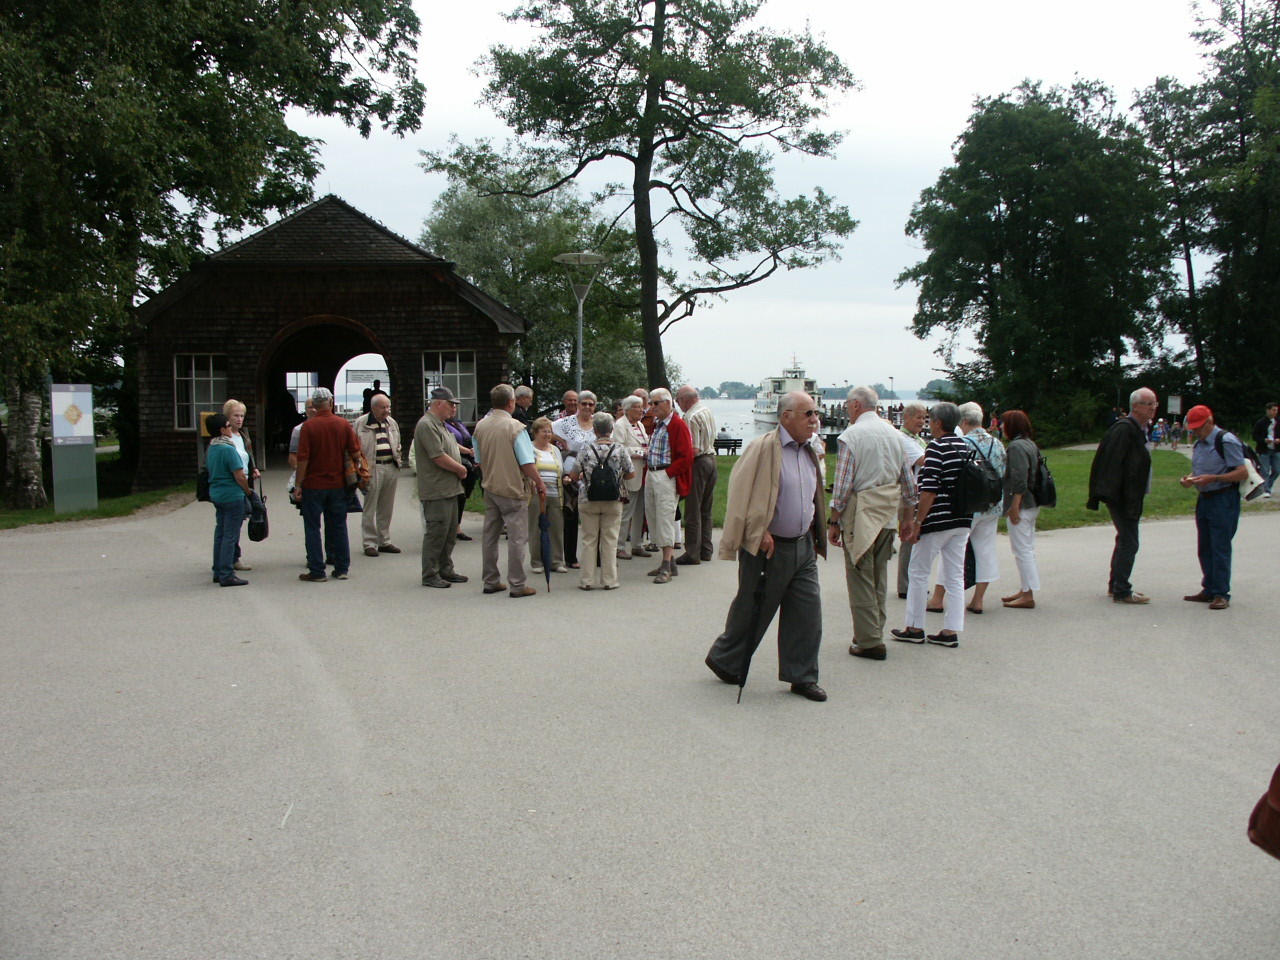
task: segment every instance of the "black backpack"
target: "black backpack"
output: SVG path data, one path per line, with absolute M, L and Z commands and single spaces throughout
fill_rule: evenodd
M 982 455 L 974 445 L 966 443 L 968 448 L 961 466 L 953 498 L 954 512 L 961 516 L 982 513 L 1001 501 L 1003 497 L 1003 481 L 988 457 Z
M 1045 459 L 1042 454 L 1037 453 L 1038 464 L 1033 469 L 1034 476 L 1031 491 L 1038 507 L 1052 508 L 1056 506 L 1057 499 L 1056 484 Z
M 599 447 L 593 445 L 592 448 L 596 454 L 597 462 L 589 478 L 587 489 L 587 499 L 592 502 L 609 501 L 618 501 L 621 495 L 617 471 L 608 463 L 613 447 L 606 447 L 603 456 Z

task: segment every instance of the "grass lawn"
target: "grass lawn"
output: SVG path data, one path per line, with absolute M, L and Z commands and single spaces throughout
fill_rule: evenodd
M 187 484 L 136 494 L 130 493 L 133 476 L 120 468 L 118 452 L 97 454 L 99 506 L 96 510 L 57 514 L 52 505 L 36 510 L 11 510 L 0 508 L 0 530 L 35 524 L 44 524 L 65 521 L 126 516 L 141 508 L 158 502 L 176 493 L 195 493 L 194 479 Z

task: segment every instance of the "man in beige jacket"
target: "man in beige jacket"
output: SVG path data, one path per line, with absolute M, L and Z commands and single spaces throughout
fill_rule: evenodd
M 725 629 L 712 646 L 705 663 L 723 683 L 740 684 L 746 662 L 780 610 L 778 641 L 779 680 L 790 683 L 792 692 L 815 701 L 826 701 L 827 695 L 817 682 L 822 616 L 816 556 L 825 556 L 825 513 L 817 454 L 809 443 L 818 426 L 820 415 L 813 398 L 801 391 L 785 395 L 779 403 L 779 428 L 751 442 L 730 475 L 725 524 L 719 548 L 721 559 L 737 559 L 739 566 L 738 590 L 728 612 Z

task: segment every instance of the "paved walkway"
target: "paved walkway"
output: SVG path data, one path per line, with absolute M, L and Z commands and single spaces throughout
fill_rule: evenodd
M 776 654 L 762 647 L 742 704 L 701 665 L 733 591 L 734 565 L 717 560 L 655 587 L 640 561 L 624 562 L 621 591 L 583 593 L 561 574 L 552 593 L 518 601 L 480 594 L 478 543 L 458 545 L 459 568 L 473 583 L 446 591 L 418 587 L 418 523 L 406 481 L 393 530 L 405 554 L 355 560 L 349 582 L 301 584 L 302 529 L 271 474 L 272 538 L 246 547 L 252 586 L 227 591 L 207 583 L 213 513 L 204 503 L 144 519 L 0 532 L 0 957 L 15 960 L 188 960 L 375 958 L 634 960 L 1088 958 L 1272 960 L 1280 955 L 1280 866 L 1246 842 L 1244 823 L 1280 755 L 1276 721 L 1275 565 L 1280 515 L 1250 512 L 1236 541 L 1236 599 L 1225 613 L 1180 601 L 1199 584 L 1190 520 L 1144 524 L 1135 584 L 1156 598 L 1148 608 L 1114 606 L 1104 596 L 1110 529 L 1074 529 L 1042 535 L 1040 608 L 971 616 L 958 649 L 896 645 L 883 664 L 848 657 L 849 618 L 840 563 L 823 565 L 826 704 L 809 703 L 775 681 Z M 1014 575 L 1002 538 L 1000 595 Z

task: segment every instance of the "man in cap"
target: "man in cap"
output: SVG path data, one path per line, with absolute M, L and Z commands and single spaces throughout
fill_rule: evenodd
M 449 388 L 438 387 L 431 389 L 428 408 L 414 430 L 415 461 L 417 465 L 417 492 L 420 503 L 424 530 L 421 559 L 421 585 L 436 588 L 448 588 L 454 583 L 465 583 L 468 578 L 455 572 L 452 559 L 459 522 L 459 498 L 468 472 L 455 437 L 444 423 L 455 414 L 457 401 Z
M 390 530 L 401 461 L 401 439 L 398 424 L 390 415 L 391 403 L 389 396 L 384 393 L 377 393 L 371 398 L 369 415 L 360 417 L 356 425 L 356 432 L 363 453 L 370 466 L 370 484 L 365 494 L 362 518 L 362 534 L 364 555 L 376 558 L 380 553 L 398 554 L 402 551 L 390 541 Z
M 536 589 L 526 584 L 525 559 L 528 537 L 528 502 L 531 489 L 535 490 L 540 498 L 546 498 L 546 487 L 535 466 L 535 455 L 528 431 L 512 416 L 515 406 L 514 389 L 506 383 L 495 386 L 490 393 L 491 411 L 474 430 L 475 458 L 482 468 L 482 484 L 486 506 L 482 543 L 484 593 L 492 594 L 507 590 L 513 599 L 535 595 Z M 508 584 L 501 581 L 498 562 L 499 540 L 505 524 L 508 540 Z
M 1193 446 L 1191 473 L 1179 481 L 1184 488 L 1196 488 L 1199 492 L 1196 507 L 1196 521 L 1199 561 L 1202 571 L 1202 586 L 1198 593 L 1184 597 L 1187 601 L 1208 603 L 1210 610 L 1223 610 L 1229 607 L 1232 552 L 1232 543 L 1238 524 L 1241 507 L 1238 485 L 1247 475 L 1242 444 L 1236 436 L 1216 426 L 1210 409 L 1202 404 L 1189 409 L 1185 419 L 1186 426 L 1197 438 Z
M 1146 430 L 1156 411 L 1158 403 L 1156 393 L 1148 388 L 1139 388 L 1130 395 L 1130 415 L 1119 419 L 1109 427 L 1098 447 L 1091 468 L 1087 509 L 1097 510 L 1100 502 L 1106 504 L 1116 531 L 1116 539 L 1111 561 L 1108 590 L 1114 602 L 1126 604 L 1147 604 L 1150 598 L 1133 590 L 1130 579 L 1139 545 L 1139 523 L 1151 478 L 1151 459 L 1146 440 Z
M 298 576 L 301 581 L 322 582 L 327 581 L 323 541 L 330 545 L 335 579 L 347 580 L 350 563 L 350 552 L 347 528 L 348 497 L 345 485 L 346 464 L 349 458 L 359 458 L 359 443 L 350 424 L 333 412 L 333 393 L 324 387 L 315 390 L 312 399 L 315 415 L 302 424 L 298 443 L 294 500 L 300 502 L 304 525 L 308 572 Z M 321 537 L 321 517 L 326 531 L 324 541 Z

